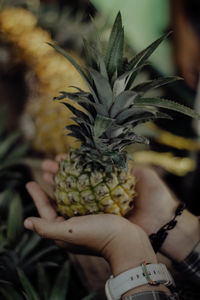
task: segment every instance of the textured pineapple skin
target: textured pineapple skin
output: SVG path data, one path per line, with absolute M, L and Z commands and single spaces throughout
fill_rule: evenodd
M 93 171 L 88 167 L 81 167 L 77 165 L 76 158 L 74 158 L 69 154 L 66 159 L 61 161 L 60 164 L 59 169 L 55 177 L 55 185 L 56 183 L 55 196 L 57 205 L 57 209 L 59 213 L 68 218 L 71 217 L 92 214 L 106 213 L 115 214 L 123 216 L 131 209 L 133 208 L 133 199 L 135 195 L 135 178 L 129 171 L 127 172 L 115 169 L 112 173 L 108 174 L 102 171 Z

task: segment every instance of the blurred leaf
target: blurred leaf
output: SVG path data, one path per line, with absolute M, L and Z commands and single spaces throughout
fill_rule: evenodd
M 18 194 L 15 194 L 11 202 L 9 210 L 8 220 L 8 224 L 7 235 L 9 242 L 11 242 L 11 243 L 17 240 L 23 229 L 23 209 L 20 197 Z
M 15 132 L 11 134 L 2 142 L 1 141 L 0 148 L 0 161 L 4 159 L 5 156 L 10 149 L 13 144 L 18 140 L 20 136 L 19 132 Z
M 50 287 L 49 282 L 46 275 L 45 270 L 41 263 L 38 263 L 37 267 L 38 273 L 38 286 L 39 292 L 41 299 L 45 300 L 49 300 L 49 293 Z
M 6 158 L 7 161 L 15 160 L 23 157 L 27 152 L 30 147 L 30 144 L 28 143 L 24 143 L 20 146 L 19 146 L 10 153 Z
M 26 298 L 29 300 L 40 300 L 34 288 L 30 282 L 29 280 L 21 269 L 17 269 L 17 272 L 20 279 L 20 281 L 24 289 L 24 290 L 28 297 Z
M 15 252 L 17 253 L 21 253 L 21 250 L 22 252 L 24 246 L 28 243 L 29 235 L 28 233 L 24 233 L 21 239 L 15 248 Z
M 4 296 L 3 300 L 24 300 L 24 297 L 21 295 L 20 294 L 15 288 L 10 285 L 6 285 L 8 286 L 0 287 L 0 295 Z
M 23 259 L 38 245 L 41 240 L 40 236 L 38 234 L 34 233 L 33 233 L 31 237 L 29 238 L 28 242 L 24 246 L 20 253 L 21 258 Z
M 7 208 L 13 196 L 13 191 L 9 189 L 5 190 L 4 192 L 0 193 L 0 213 L 6 206 Z
M 50 299 L 48 300 L 65 300 L 68 291 L 70 275 L 70 265 L 69 261 L 67 261 L 62 268 L 59 273 L 57 277 L 51 292 Z
M 56 246 L 48 246 L 50 247 L 41 250 L 30 258 L 30 259 L 27 260 L 24 265 L 24 269 L 27 268 L 31 267 L 29 266 L 35 263 L 44 256 L 49 253 L 58 249 L 57 248 Z

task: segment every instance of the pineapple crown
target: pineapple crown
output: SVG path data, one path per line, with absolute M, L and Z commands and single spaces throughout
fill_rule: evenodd
M 127 166 L 128 153 L 124 150 L 125 146 L 135 143 L 149 143 L 148 139 L 135 133 L 134 129 L 138 124 L 159 118 L 173 119 L 167 114 L 159 111 L 158 108 L 174 110 L 195 118 L 199 118 L 200 116 L 193 110 L 170 100 L 158 98 L 145 98 L 144 95 L 148 90 L 162 86 L 166 84 L 171 83 L 182 78 L 171 76 L 147 81 L 134 85 L 135 78 L 141 70 L 147 63 L 148 59 L 164 39 L 166 39 L 170 33 L 165 34 L 155 41 L 142 51 L 129 60 L 124 56 L 124 31 L 120 11 L 114 22 L 105 54 L 97 32 L 96 31 L 94 44 L 83 39 L 86 61 L 85 70 L 73 60 L 60 46 L 49 44 L 54 48 L 62 55 L 71 62 L 80 74 L 88 86 L 89 92 L 84 91 L 77 87 L 72 87 L 76 89 L 73 93 L 61 91 L 59 96 L 54 98 L 55 100 L 69 99 L 80 105 L 84 110 L 80 110 L 67 102 L 62 102 L 74 115 L 73 120 L 75 124 L 65 127 L 70 131 L 69 135 L 78 139 L 82 144 L 79 152 L 84 155 L 84 161 L 91 162 L 96 162 L 104 167 L 113 166 L 124 168 Z

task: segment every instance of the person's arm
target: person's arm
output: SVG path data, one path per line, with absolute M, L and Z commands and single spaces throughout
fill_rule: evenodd
M 138 180 L 136 187 L 138 195 L 135 208 L 129 217 L 130 221 L 135 223 L 144 229 L 149 237 L 152 233 L 156 233 L 161 227 L 172 219 L 179 204 L 179 203 L 174 197 L 164 183 L 153 170 L 146 168 L 135 168 L 133 171 Z M 190 213 L 186 208 L 181 215 L 176 218 L 177 222 L 176 226 L 172 230 L 168 231 L 168 234 L 160 250 L 163 254 L 169 257 L 175 263 L 176 269 L 181 271 L 182 274 L 187 273 L 192 274 L 199 279 L 200 269 L 200 255 L 198 249 L 195 249 L 200 240 L 200 225 L 199 218 Z M 195 269 L 193 264 L 195 260 Z
M 189 275 L 192 280 L 197 282 L 198 284 L 200 281 L 200 243 L 198 243 L 198 244 L 186 258 L 182 261 L 177 263 L 176 261 L 174 264 L 174 265 L 177 271 L 179 271 L 184 277 Z
M 25 220 L 24 226 L 28 229 L 37 232 L 41 237 L 46 238 L 54 239 L 58 245 L 65 248 L 69 251 L 77 253 L 101 255 L 109 262 L 113 275 L 116 276 L 128 270 L 139 266 L 145 262 L 153 264 L 157 264 L 157 259 L 146 233 L 138 226 L 121 217 L 114 215 L 92 215 L 80 217 L 75 217 L 68 220 L 58 216 L 47 196 L 36 183 L 28 183 L 27 188 L 34 201 L 40 216 L 40 218 L 31 217 Z M 169 295 L 170 291 L 163 285 L 153 286 L 145 283 L 144 285 L 130 290 L 121 297 L 123 298 L 141 295 L 141 300 L 149 300 L 149 295 L 159 294 L 164 295 Z

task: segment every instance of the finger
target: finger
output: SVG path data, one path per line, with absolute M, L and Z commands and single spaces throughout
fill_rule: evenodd
M 53 174 L 55 174 L 58 170 L 59 168 L 58 163 L 52 160 L 45 160 L 43 161 L 41 166 L 43 171 L 45 172 L 49 172 Z
M 45 172 L 43 175 L 43 177 L 45 181 L 46 182 L 51 185 L 54 186 L 55 186 L 54 178 L 53 174 L 49 172 Z
M 59 222 L 51 221 L 40 218 L 39 218 L 32 217 L 25 220 L 24 225 L 26 229 L 32 230 L 38 233 L 42 238 L 46 238 L 55 240 L 56 244 L 60 247 L 64 248 L 69 251 L 75 253 L 80 254 L 84 254 L 97 255 L 98 253 L 94 250 L 84 246 L 83 244 L 87 242 L 82 243 L 79 234 L 77 235 L 72 231 L 74 230 L 70 220 L 62 222 Z
M 66 158 L 66 154 L 62 153 L 63 154 L 58 154 L 56 157 L 56 161 L 59 162 L 64 159 Z
M 57 214 L 55 210 L 51 204 L 49 199 L 42 189 L 40 187 L 36 182 L 29 182 L 26 186 L 26 187 L 28 191 L 31 196 L 32 197 L 37 209 L 40 216 L 48 220 L 54 220 L 57 216 Z
M 46 238 L 62 241 L 71 242 L 71 238 L 70 235 L 74 234 L 73 233 L 73 230 L 70 225 L 67 224 L 68 221 L 58 222 L 47 220 L 42 218 L 31 217 L 27 219 L 26 219 L 24 223 L 25 228 L 37 232 L 41 237 Z

